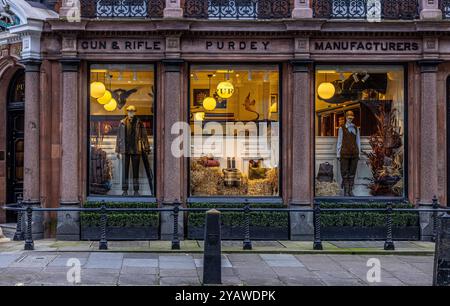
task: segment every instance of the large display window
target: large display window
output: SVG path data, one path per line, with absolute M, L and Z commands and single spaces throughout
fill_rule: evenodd
M 315 186 L 315 195 L 321 197 L 359 197 L 364 196 L 403 197 L 405 190 L 405 171 L 404 167 L 405 153 L 405 106 L 404 70 L 403 66 L 321 65 L 316 67 L 315 88 L 315 167 L 316 171 Z
M 190 196 L 279 196 L 279 122 L 280 114 L 279 69 L 278 65 L 192 65 L 190 71 L 190 113 L 191 141 L 190 178 Z
M 89 177 L 89 195 L 126 196 L 155 196 L 154 190 L 154 135 L 155 117 L 154 107 L 155 103 L 154 66 L 138 64 L 112 64 L 110 65 L 91 65 L 90 70 L 89 102 L 90 116 L 89 128 L 90 134 L 89 154 L 90 158 Z

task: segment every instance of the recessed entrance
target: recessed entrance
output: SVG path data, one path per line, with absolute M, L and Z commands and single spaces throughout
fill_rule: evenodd
M 25 75 L 23 70 L 19 70 L 14 76 L 10 84 L 8 94 L 7 113 L 7 152 L 6 156 L 7 172 L 7 203 L 16 203 L 18 197 L 23 195 L 24 160 L 24 112 L 25 90 Z M 6 217 L 6 222 L 16 222 L 16 213 L 7 210 Z

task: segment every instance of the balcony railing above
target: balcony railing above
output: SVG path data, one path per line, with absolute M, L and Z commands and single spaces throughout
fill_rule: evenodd
M 81 16 L 87 18 L 162 18 L 165 5 L 165 0 L 81 0 Z
M 442 12 L 443 19 L 450 19 L 450 0 L 440 0 L 440 8 Z
M 212 19 L 236 19 L 243 20 L 266 19 L 274 19 L 291 18 L 291 11 L 292 9 L 290 0 L 185 0 L 184 9 L 184 16 L 187 18 Z
M 419 18 L 419 0 L 313 0 L 313 13 L 315 18 L 340 19 L 411 19 L 415 19 Z

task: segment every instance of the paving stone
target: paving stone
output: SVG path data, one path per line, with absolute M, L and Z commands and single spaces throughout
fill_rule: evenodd
M 239 277 L 233 276 L 223 276 L 222 274 L 222 285 L 236 286 L 240 286 L 244 284 L 243 283 L 242 281 Z
M 17 259 L 21 256 L 18 254 L 12 255 L 14 254 L 0 254 L 0 268 L 5 268 L 9 266 L 11 264 Z
M 321 286 L 325 285 L 318 279 L 313 277 L 311 277 L 291 276 L 279 276 L 279 280 L 286 285 L 291 286 Z
M 227 258 L 233 263 L 238 262 L 247 262 L 245 263 L 254 262 L 261 262 L 262 260 L 262 258 L 257 254 L 227 254 Z
M 96 269 L 120 269 L 122 265 L 123 255 L 122 253 L 92 253 L 88 258 L 88 260 L 85 265 L 86 268 L 91 269 L 91 268 Z
M 28 284 L 39 278 L 39 274 L 43 270 L 40 268 L 6 268 L 2 273 L 0 279 L 0 285 L 4 286 L 8 285 L 9 286 L 14 286 L 18 284 Z
M 159 259 L 159 255 L 157 254 L 145 253 L 139 252 L 135 253 L 131 253 L 127 252 L 129 253 L 124 253 L 124 258 L 130 258 L 147 259 Z
M 146 267 L 157 268 L 158 266 L 158 260 L 156 259 L 148 259 L 127 258 L 123 259 L 123 266 L 126 267 Z
M 317 276 L 312 272 L 305 268 L 297 267 L 293 268 L 289 267 L 273 267 L 272 269 L 278 276 L 293 277 L 298 277 L 313 278 Z
M 198 277 L 161 277 L 159 281 L 160 286 L 161 285 L 168 286 L 173 286 L 192 285 L 200 285 L 201 283 Z
M 32 254 L 24 257 L 19 258 L 14 262 L 10 264 L 10 267 L 27 268 L 31 268 L 35 267 L 38 268 L 42 268 L 46 266 L 52 261 L 56 258 L 57 255 L 36 255 Z
M 138 285 L 142 286 L 157 285 L 158 283 L 158 279 L 156 275 L 152 274 L 147 274 L 127 273 L 121 273 L 119 277 L 118 284 L 121 285 Z
M 70 259 L 75 259 L 79 260 L 81 266 L 85 265 L 87 261 L 87 257 L 59 257 L 59 256 L 56 258 L 47 265 L 50 267 L 67 267 L 67 263 L 68 263 Z
M 232 266 L 231 262 L 224 256 L 222 256 L 221 265 L 222 267 L 226 267 L 231 268 Z M 202 267 L 203 267 L 203 259 L 194 259 L 195 265 L 197 268 Z
M 159 256 L 159 261 L 162 262 L 193 262 L 193 257 L 189 255 L 173 255 L 171 256 Z
M 93 268 L 91 269 L 82 269 L 80 273 L 81 273 L 81 284 L 86 284 L 107 285 L 116 285 L 118 281 L 119 275 L 119 270 Z
M 59 258 L 87 258 L 89 257 L 91 253 L 89 252 L 58 252 L 57 254 Z
M 154 267 L 136 267 L 126 266 L 122 266 L 121 273 L 128 274 L 128 273 L 143 274 L 154 274 L 154 275 L 158 274 L 159 270 L 158 268 Z
M 244 285 L 253 286 L 280 286 L 284 283 L 275 277 L 273 278 L 244 278 L 246 279 L 241 278 L 241 281 L 242 279 Z
M 163 277 L 173 277 L 177 276 L 184 277 L 197 277 L 198 275 L 197 270 L 195 269 L 178 270 L 176 269 L 166 269 L 160 268 L 159 273 L 160 276 Z
M 190 269 L 195 269 L 196 267 L 193 259 L 192 261 L 186 262 L 168 261 L 170 262 L 164 261 L 160 261 L 159 264 L 159 268 L 162 269 L 177 269 L 181 270 Z

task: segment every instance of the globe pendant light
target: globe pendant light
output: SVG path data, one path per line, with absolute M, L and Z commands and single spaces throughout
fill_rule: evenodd
M 105 95 L 106 89 L 105 85 L 102 83 L 97 81 L 90 84 L 90 91 L 91 97 L 95 98 L 97 99 L 102 97 Z
M 194 117 L 196 121 L 203 121 L 205 117 L 205 113 L 203 112 L 196 112 Z
M 104 109 L 110 112 L 114 111 L 115 109 L 116 111 L 117 105 L 117 101 L 113 98 L 109 101 L 110 102 L 104 105 Z
M 206 98 L 205 98 L 202 103 L 205 110 L 211 111 L 215 109 L 217 104 L 216 100 L 212 97 L 210 96 Z M 209 79 L 209 92 L 211 92 L 211 79 L 212 75 L 208 75 Z
M 108 90 L 106 90 L 104 96 L 101 96 L 103 97 L 97 99 L 98 103 L 104 105 L 108 103 L 109 103 L 112 98 L 112 95 L 110 91 Z
M 321 83 L 318 88 L 317 92 L 320 99 L 325 100 L 331 99 L 335 94 L 336 93 L 336 89 L 334 84 L 326 80 L 326 82 Z

